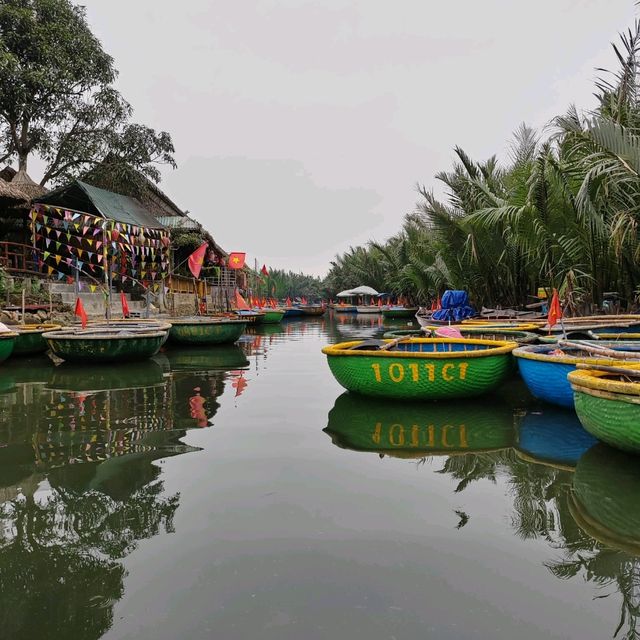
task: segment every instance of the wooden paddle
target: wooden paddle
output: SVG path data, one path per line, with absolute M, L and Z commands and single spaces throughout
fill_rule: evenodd
M 615 350 L 582 342 L 574 342 L 561 340 L 557 343 L 559 347 L 573 348 L 616 359 L 623 359 L 636 360 L 640 361 L 640 352 L 628 352 Z
M 620 367 L 604 365 L 590 365 L 586 363 L 578 363 L 575 368 L 582 370 L 591 370 L 626 376 L 634 378 L 640 378 L 640 369 L 632 369 L 624 367 Z
M 384 351 L 392 349 L 400 343 L 411 339 L 407 336 L 401 336 L 387 343 L 379 348 L 380 351 Z

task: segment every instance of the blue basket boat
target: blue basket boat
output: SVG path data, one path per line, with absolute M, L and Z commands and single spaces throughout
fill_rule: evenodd
M 615 365 L 622 366 L 631 362 L 640 362 L 640 350 L 637 360 L 599 356 L 595 357 L 592 353 L 575 348 L 562 348 L 560 354 L 554 353 L 558 351 L 558 346 L 553 344 L 523 346 L 513 350 L 513 355 L 516 359 L 520 373 L 528 388 L 534 397 L 549 403 L 568 408 L 574 408 L 574 401 L 573 392 L 567 377 L 570 372 L 575 371 L 578 363 L 593 365 Z M 621 342 L 608 342 L 598 341 L 596 345 L 607 347 L 611 349 L 628 352 L 638 350 L 638 343 L 632 345 Z
M 573 471 L 582 455 L 597 443 L 597 439 L 584 430 L 578 418 L 574 412 L 567 410 L 553 407 L 549 407 L 539 412 L 529 412 L 523 418 L 518 427 L 516 451 L 518 456 L 526 461 L 566 470 Z

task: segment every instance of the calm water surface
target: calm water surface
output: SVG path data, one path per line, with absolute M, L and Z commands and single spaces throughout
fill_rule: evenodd
M 235 346 L 197 350 L 169 349 L 149 362 L 112 368 L 54 366 L 47 360 L 10 360 L 0 370 L 0 639 L 312 639 L 365 637 L 371 639 L 576 639 L 636 638 L 640 599 L 640 470 L 636 460 L 594 443 L 572 413 L 534 404 L 517 378 L 483 401 L 415 405 L 365 400 L 345 393 L 332 378 L 320 349 L 325 343 L 382 333 L 380 318 L 337 317 L 256 329 Z

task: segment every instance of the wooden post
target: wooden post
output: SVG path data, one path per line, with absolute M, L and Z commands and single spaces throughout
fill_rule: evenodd
M 24 287 L 23 286 L 22 293 L 22 317 L 21 321 L 22 325 L 25 325 L 25 303 L 26 291 Z

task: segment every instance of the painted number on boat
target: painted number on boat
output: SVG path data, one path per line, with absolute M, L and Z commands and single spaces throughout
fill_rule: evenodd
M 460 363 L 447 363 L 439 367 L 435 364 L 431 363 L 411 363 L 405 365 L 404 363 L 392 363 L 385 367 L 381 364 L 375 363 L 371 365 L 376 382 L 381 383 L 388 380 L 394 383 L 400 383 L 404 381 L 417 383 L 421 381 L 435 382 L 437 380 L 442 380 L 446 382 L 451 382 L 455 380 L 465 380 L 468 367 L 468 363 L 464 362 Z

